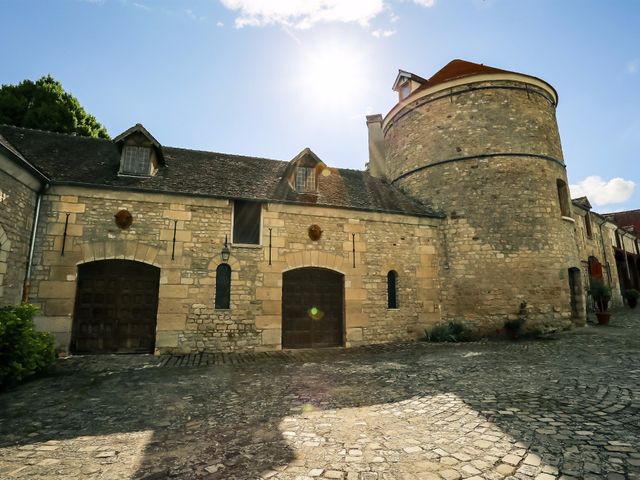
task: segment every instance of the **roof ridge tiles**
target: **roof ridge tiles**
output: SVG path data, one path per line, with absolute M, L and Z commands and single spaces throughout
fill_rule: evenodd
M 162 149 L 167 149 L 179 150 L 183 151 L 201 153 L 212 154 L 223 155 L 227 157 L 231 157 L 248 159 L 259 160 L 263 160 L 276 162 L 287 163 L 286 161 L 282 160 L 264 157 L 258 157 L 246 155 L 233 154 L 229 153 L 197 149 L 181 147 L 169 146 L 162 145 Z
M 113 140 L 99 137 L 87 136 L 75 134 L 68 133 L 58 132 L 47 130 L 28 127 L 17 126 L 3 123 L 0 123 L 0 127 L 7 127 L 18 130 L 23 130 L 36 132 L 55 135 L 81 139 L 98 140 L 103 141 L 110 142 Z

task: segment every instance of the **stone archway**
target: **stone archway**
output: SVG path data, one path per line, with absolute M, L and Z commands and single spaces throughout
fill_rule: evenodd
M 112 259 L 88 262 L 78 266 L 77 286 L 70 348 L 72 353 L 153 353 L 155 344 L 160 275 L 160 269 L 149 264 L 130 260 Z
M 282 307 L 282 348 L 314 348 L 344 346 L 344 275 L 333 270 L 315 267 L 304 267 L 283 272 Z

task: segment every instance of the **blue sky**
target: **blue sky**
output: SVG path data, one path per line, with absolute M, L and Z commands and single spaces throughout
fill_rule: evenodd
M 139 121 L 164 145 L 289 160 L 307 145 L 331 166 L 362 169 L 368 157 L 365 114 L 388 112 L 397 98 L 391 87 L 399 67 L 427 78 L 455 57 L 542 77 L 559 91 L 558 120 L 573 197 L 586 193 L 601 213 L 640 207 L 640 1 L 526 0 L 25 0 L 0 0 L 4 42 L 0 54 L 0 83 L 7 84 L 52 73 L 114 136 Z

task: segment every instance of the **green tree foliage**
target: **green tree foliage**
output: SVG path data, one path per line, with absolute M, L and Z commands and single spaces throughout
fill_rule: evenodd
M 16 382 L 45 368 L 55 359 L 54 341 L 51 335 L 47 333 L 34 331 L 33 318 L 37 310 L 33 305 L 23 304 L 18 306 L 9 306 L 0 308 L 0 388 Z
M 41 78 L 35 82 L 26 79 L 17 85 L 4 85 L 0 87 L 0 123 L 22 127 L 31 128 L 70 134 L 75 133 L 82 136 L 109 138 L 107 131 L 94 117 L 86 112 L 75 97 L 65 91 L 60 82 L 49 75 Z

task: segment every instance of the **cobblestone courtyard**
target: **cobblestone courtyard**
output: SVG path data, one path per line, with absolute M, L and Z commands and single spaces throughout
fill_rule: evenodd
M 370 350 L 326 352 L 240 364 L 205 366 L 162 366 L 159 359 L 148 356 L 79 357 L 60 360 L 49 375 L 0 394 L 0 478 L 5 479 L 162 479 L 167 478 L 250 479 L 257 478 L 290 479 L 324 478 L 357 480 L 392 479 L 464 479 L 640 478 L 640 312 L 632 314 L 615 313 L 610 327 L 591 326 L 534 342 L 487 342 L 451 345 L 418 344 Z

